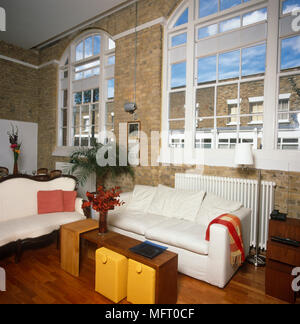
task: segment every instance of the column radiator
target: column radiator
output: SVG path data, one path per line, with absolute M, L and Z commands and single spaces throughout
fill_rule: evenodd
M 254 180 L 231 178 L 208 176 L 204 176 L 196 174 L 175 174 L 175 185 L 176 189 L 195 191 L 203 190 L 220 196 L 228 200 L 238 201 L 243 203 L 244 207 L 252 209 L 251 222 L 251 246 L 255 247 L 257 217 L 258 181 Z M 266 250 L 267 246 L 269 220 L 271 212 L 274 210 L 274 201 L 276 184 L 272 182 L 261 181 L 261 203 L 259 243 L 260 248 Z

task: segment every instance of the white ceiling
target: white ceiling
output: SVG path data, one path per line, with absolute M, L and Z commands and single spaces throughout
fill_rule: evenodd
M 80 24 L 127 1 L 125 0 L 0 0 L 0 6 L 6 10 L 7 32 L 0 32 L 0 39 L 15 45 L 28 49 L 36 46 Z

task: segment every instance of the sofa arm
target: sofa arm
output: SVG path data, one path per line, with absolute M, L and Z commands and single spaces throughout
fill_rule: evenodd
M 90 207 L 86 208 L 84 208 L 83 210 L 82 205 L 84 201 L 82 198 L 76 198 L 75 205 L 75 211 L 83 215 L 87 218 L 91 218 L 91 212 Z
M 209 246 L 208 263 L 209 283 L 217 286 L 223 289 L 227 283 L 238 269 L 238 266 L 232 266 L 230 260 L 230 242 L 229 233 L 227 227 L 219 224 L 213 224 L 210 228 L 210 239 Z M 234 214 L 239 217 L 241 221 L 243 241 L 244 245 L 245 255 L 247 258 L 250 247 L 250 240 L 251 218 L 251 210 L 243 208 Z

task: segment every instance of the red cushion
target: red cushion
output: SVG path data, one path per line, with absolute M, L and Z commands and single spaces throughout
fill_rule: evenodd
M 74 212 L 75 210 L 75 203 L 77 195 L 77 192 L 75 191 L 63 191 L 64 210 L 64 212 Z
M 61 190 L 56 190 L 54 191 L 39 191 L 37 194 L 38 210 L 38 214 L 44 214 L 53 213 L 64 212 L 64 206 L 63 191 Z

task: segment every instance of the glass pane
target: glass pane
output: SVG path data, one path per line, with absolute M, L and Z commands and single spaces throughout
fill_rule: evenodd
M 75 128 L 79 128 L 80 116 L 80 107 L 74 107 L 73 110 L 73 127 Z
M 219 56 L 219 80 L 223 80 L 228 79 L 235 78 L 239 77 L 240 73 L 240 52 L 239 50 L 231 52 L 227 53 L 221 54 Z
M 180 34 L 172 37 L 172 42 L 171 40 L 172 45 L 171 46 L 173 47 L 181 45 L 186 44 L 187 40 L 187 33 L 182 33 L 184 34 Z
M 93 70 L 88 70 L 84 72 L 84 78 L 88 78 L 94 76 Z
M 217 121 L 217 148 L 220 149 L 235 149 L 237 141 L 237 126 L 235 125 L 228 125 L 228 119 L 226 118 L 218 118 Z
M 267 8 L 265 8 L 251 12 L 248 13 L 243 16 L 243 26 L 245 26 L 256 23 L 262 21 L 266 20 L 267 18 Z
M 231 19 L 223 21 L 220 24 L 220 33 L 232 30 L 240 27 L 241 25 L 241 21 L 240 17 L 236 17 Z
M 214 112 L 215 92 L 215 87 L 211 87 L 209 88 L 197 89 L 196 94 L 196 102 L 197 116 L 200 117 L 212 117 L 214 116 Z
M 64 108 L 68 107 L 68 90 L 63 90 L 63 106 Z
M 82 92 L 78 92 L 74 94 L 74 104 L 79 105 L 82 103 Z
M 280 78 L 279 107 L 279 111 L 289 112 L 289 111 L 293 112 L 294 111 L 300 111 L 300 75 L 296 75 L 294 76 L 282 77 Z M 285 118 L 279 118 L 282 119 L 287 119 Z
M 110 56 L 108 59 L 108 65 L 114 65 L 115 63 L 115 56 Z
M 100 64 L 100 60 L 95 60 L 95 61 L 81 65 L 80 65 L 76 67 L 75 68 L 75 72 L 79 72 L 85 70 L 86 70 L 99 65 Z
M 195 144 L 195 148 L 208 149 L 214 148 L 213 147 L 213 134 L 212 130 L 214 129 L 214 119 L 205 119 L 201 118 L 196 121 L 196 131 Z
M 282 14 L 286 14 L 291 13 L 293 10 L 298 9 L 299 11 L 300 7 L 300 0 L 285 0 L 287 1 L 283 1 L 282 6 Z
M 108 99 L 113 99 L 114 97 L 115 84 L 115 80 L 113 79 L 109 80 L 108 81 L 108 90 L 107 90 L 108 92 L 107 93 Z
M 184 146 L 184 136 L 185 122 L 183 121 L 172 121 L 170 122 L 169 123 L 169 146 L 172 148 L 183 148 Z
M 221 11 L 224 10 L 231 8 L 238 5 L 242 3 L 242 0 L 220 0 L 220 9 Z
M 176 27 L 187 23 L 188 21 L 189 10 L 187 7 L 186 9 L 183 13 L 179 18 L 175 24 L 174 27 Z
M 94 126 L 91 127 L 91 134 L 90 145 L 94 145 L 98 142 L 99 134 L 99 127 L 94 125 Z
M 199 0 L 199 18 L 202 18 L 213 14 L 218 12 L 218 0 Z
M 207 57 L 198 59 L 198 84 L 209 82 L 216 81 L 217 60 L 216 56 L 209 56 L 211 57 Z
M 109 41 L 108 48 L 109 50 L 114 49 L 116 46 L 114 41 L 110 38 L 109 37 Z
M 93 106 L 92 104 L 91 117 L 91 125 L 97 125 L 98 127 L 99 123 L 99 106 L 98 104 L 94 104 Z
M 76 73 L 75 76 L 75 80 L 79 80 L 83 79 L 84 75 L 83 72 L 78 72 L 80 73 Z
M 93 102 L 98 102 L 99 100 L 99 89 L 94 89 L 93 92 Z
M 293 113 L 288 115 L 288 117 L 287 122 L 283 122 L 279 121 L 278 130 L 278 148 L 284 150 L 300 150 L 300 113 Z
M 76 61 L 82 60 L 83 58 L 83 42 L 81 42 L 76 48 Z
M 236 118 L 238 102 L 238 85 L 236 84 L 230 84 L 232 85 L 219 86 L 217 89 L 217 116 L 229 116 L 231 117 L 227 119 L 227 123 L 236 122 Z
M 67 128 L 61 128 L 61 140 L 62 142 L 61 141 L 62 146 L 67 146 Z
M 83 103 L 90 103 L 91 101 L 91 90 L 87 90 L 89 91 L 84 91 L 84 98 Z
M 240 104 L 241 114 L 263 113 L 264 95 L 264 80 L 259 80 L 261 81 L 254 81 L 245 83 L 241 83 L 240 88 L 240 96 L 241 102 Z
M 170 93 L 170 98 L 169 115 L 169 119 L 176 119 L 185 118 L 185 91 L 181 92 Z
M 85 40 L 85 56 L 83 57 L 87 58 L 93 56 L 93 39 L 94 38 L 90 37 Z
M 296 36 L 296 37 L 289 38 L 282 40 L 281 49 L 281 70 L 293 68 L 298 67 L 300 66 L 300 36 Z
M 253 116 L 241 117 L 240 120 L 240 126 L 239 135 L 240 143 L 248 143 L 252 144 L 255 149 L 262 149 L 263 127 L 263 115 L 258 115 L 260 116 Z M 257 124 L 257 120 L 259 121 Z
M 67 119 L 68 121 L 67 114 L 67 109 L 62 109 L 61 112 L 61 126 L 66 127 L 67 127 Z
M 172 89 L 186 86 L 186 62 L 181 62 L 183 63 L 174 64 L 172 65 L 171 70 L 171 87 Z
M 242 52 L 242 76 L 254 75 L 256 74 L 265 73 L 266 61 L 266 44 L 261 45 L 248 48 L 243 49 Z
M 81 122 L 82 131 L 85 132 L 89 132 L 90 121 L 89 110 L 89 106 L 85 105 L 86 106 L 82 106 L 81 111 Z
M 214 24 L 206 27 L 200 28 L 198 30 L 198 37 L 199 41 L 201 39 L 215 35 L 218 33 L 218 24 Z
M 98 34 L 97 36 L 94 36 L 94 55 L 96 55 L 100 54 L 101 48 L 101 38 Z

